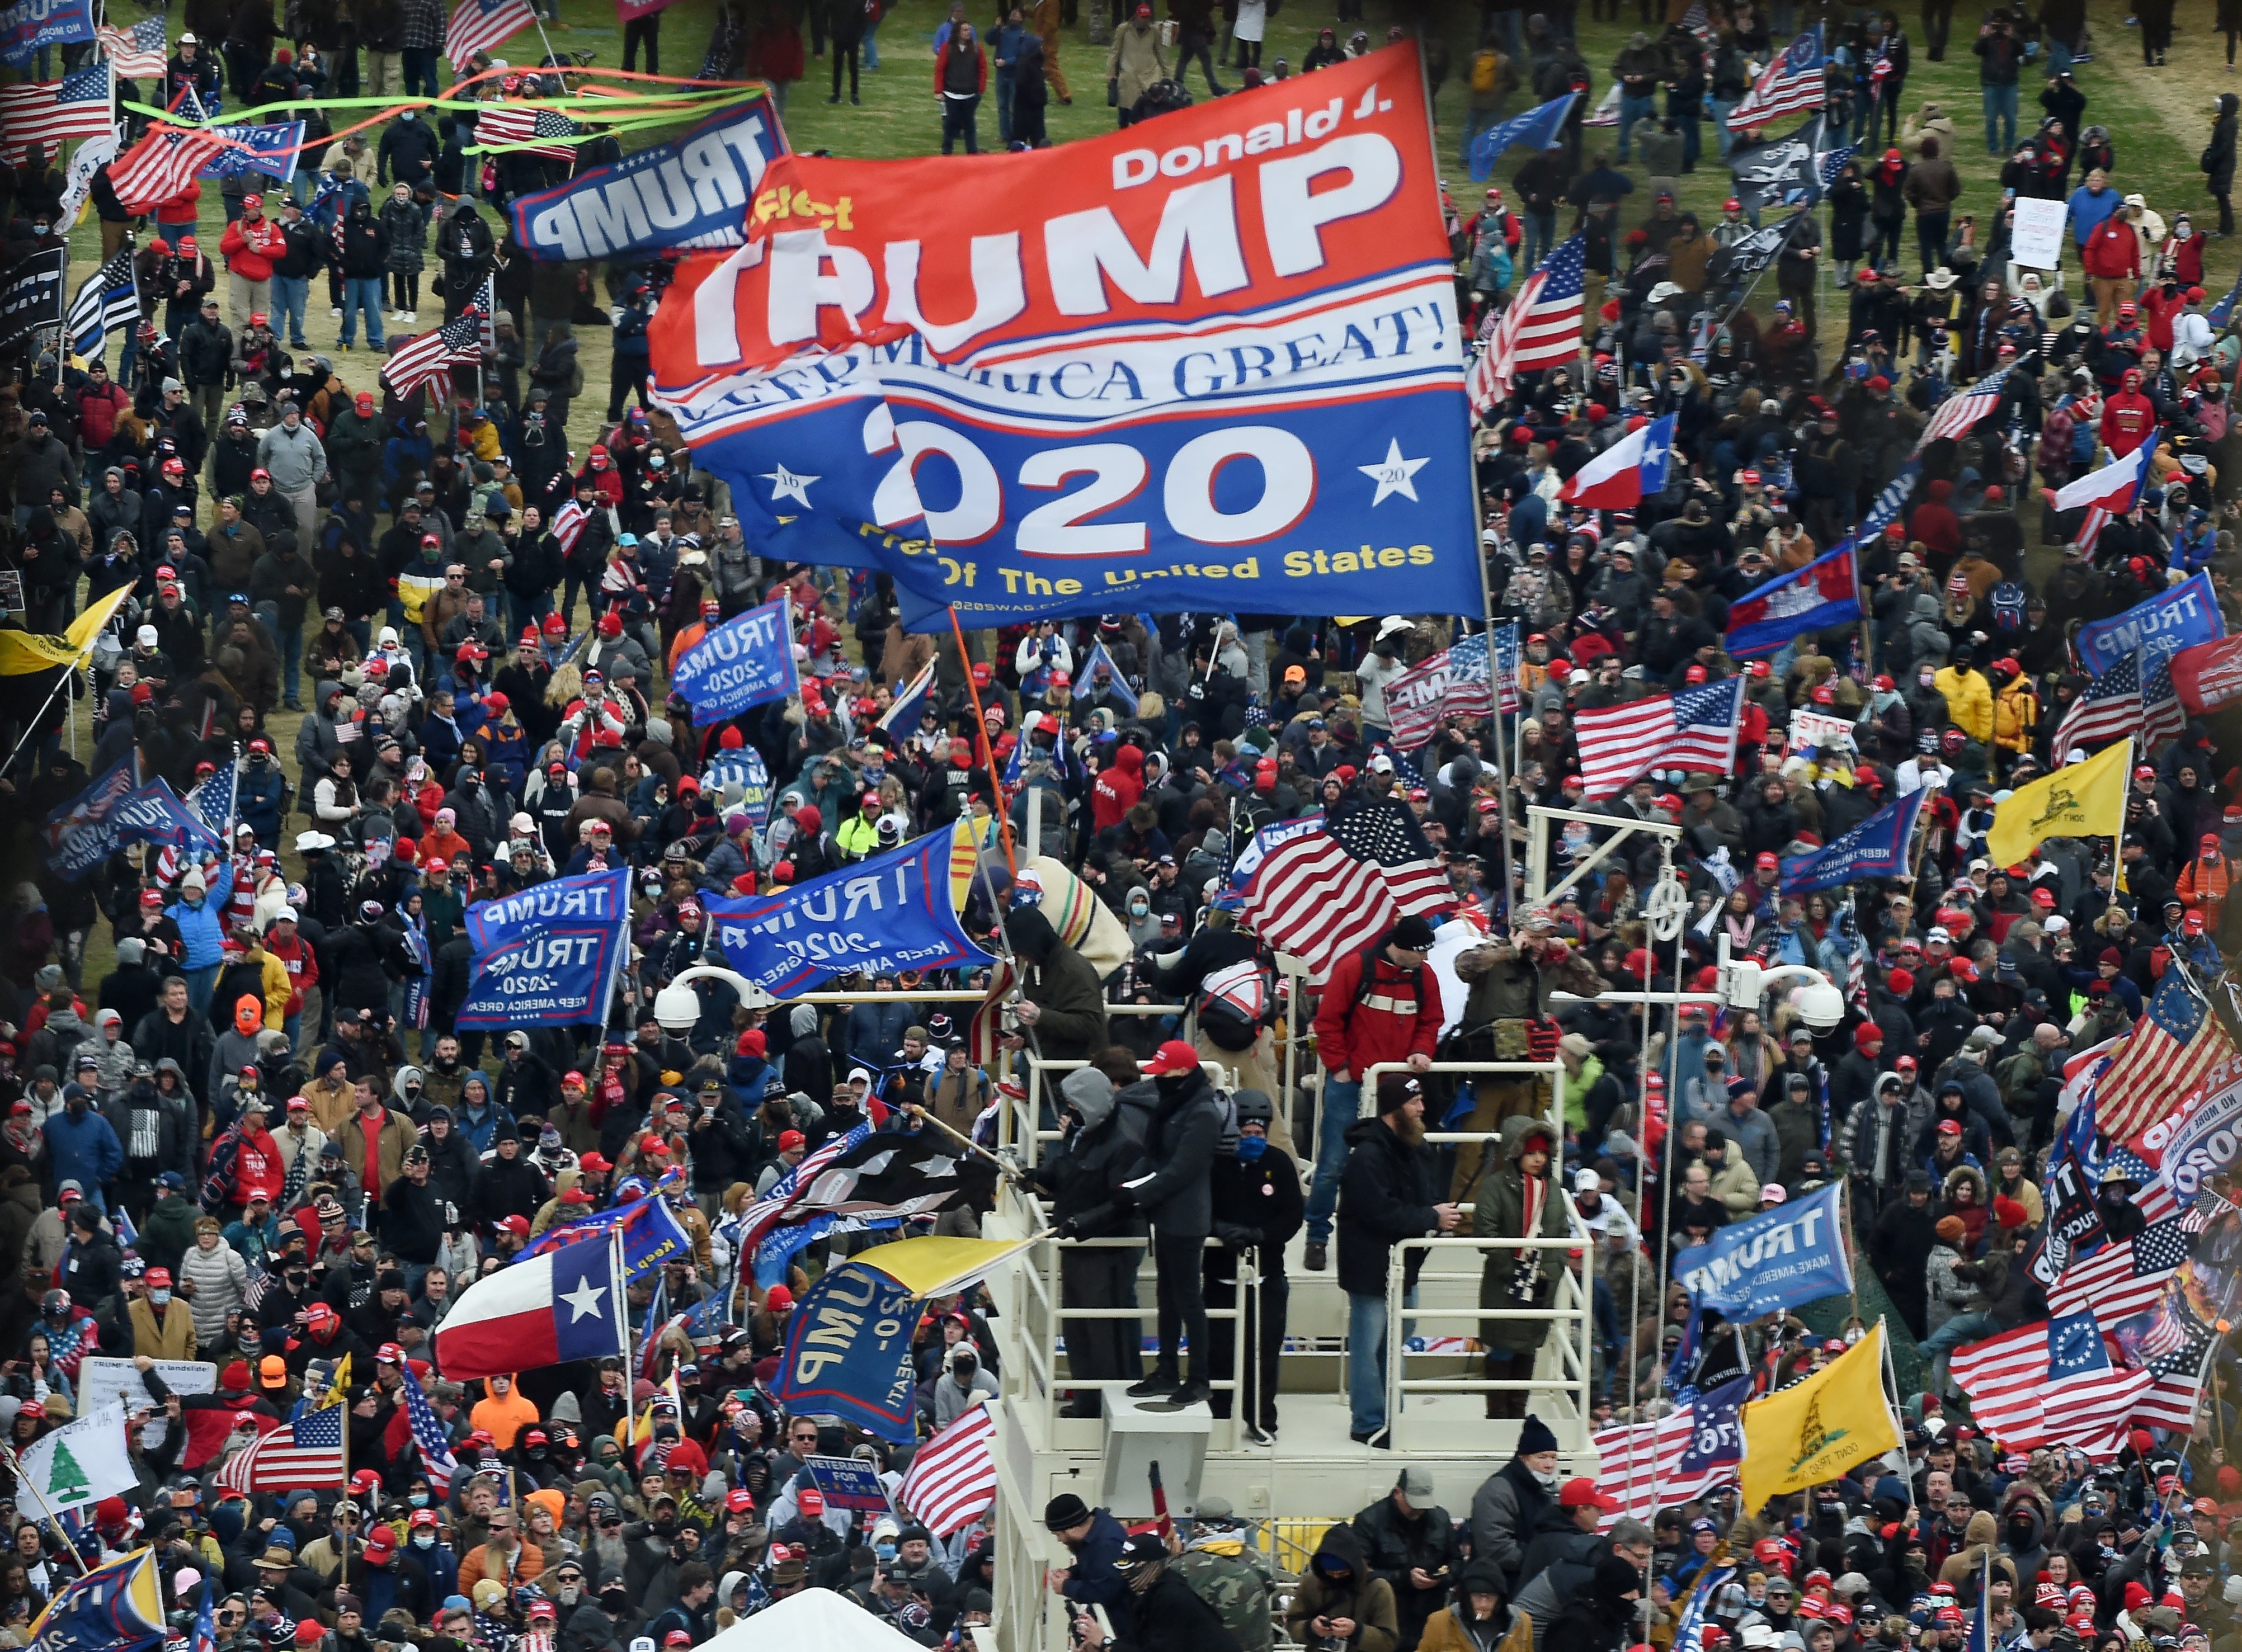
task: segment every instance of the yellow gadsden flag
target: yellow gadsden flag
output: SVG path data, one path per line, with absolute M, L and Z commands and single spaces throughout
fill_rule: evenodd
M 1756 1512 L 1770 1498 L 1842 1476 L 1857 1464 L 1897 1447 L 1901 1441 L 1883 1388 L 1884 1341 L 1881 1322 L 1849 1351 L 1801 1383 L 1746 1405 L 1741 1415 L 1745 1452 L 1740 1476 L 1745 1508 Z
M 2054 836 L 2116 836 L 2124 831 L 2125 788 L 2132 743 L 2126 741 L 2111 746 L 2083 763 L 2072 764 L 2022 786 L 1997 806 L 1994 822 L 1985 839 L 1989 853 L 1995 866 L 2010 866 L 2024 861 L 2042 841 Z

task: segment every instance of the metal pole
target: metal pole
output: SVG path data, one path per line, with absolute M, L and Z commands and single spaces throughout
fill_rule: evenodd
M 5 1448 L 4 1461 L 17 1480 L 22 1489 L 29 1493 L 40 1509 L 42 1517 L 63 1540 L 63 1545 L 77 1565 L 82 1576 L 91 1569 L 73 1542 L 70 1542 L 60 1525 L 59 1517 L 30 1478 L 23 1474 L 18 1455 L 12 1446 Z

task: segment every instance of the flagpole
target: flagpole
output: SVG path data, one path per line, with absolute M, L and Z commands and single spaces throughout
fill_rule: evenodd
M 60 1524 L 60 1518 L 30 1477 L 23 1473 L 20 1457 L 12 1445 L 4 1447 L 4 1463 L 17 1479 L 22 1489 L 28 1491 L 41 1510 L 42 1518 L 54 1531 L 77 1565 L 81 1576 L 87 1575 L 91 1569 L 75 1543 L 70 1541 Z
M 994 755 L 963 628 L 953 605 L 947 611 L 974 713 L 975 731 L 983 760 L 990 773 L 996 802 L 1001 842 L 1010 874 L 1017 880 L 1018 866 L 1003 785 Z

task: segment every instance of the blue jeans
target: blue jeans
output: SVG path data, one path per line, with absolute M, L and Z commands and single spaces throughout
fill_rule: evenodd
M 369 346 L 378 351 L 385 347 L 382 328 L 382 280 L 377 278 L 345 278 L 340 341 L 346 348 L 354 343 L 356 318 L 361 308 L 366 315 Z
M 1461 139 L 1460 163 L 1468 168 L 1471 164 L 1473 144 L 1480 135 L 1504 117 L 1499 103 L 1496 107 L 1486 110 L 1467 110 L 1465 117 L 1465 126 Z
M 997 114 L 1000 143 L 1008 146 L 1012 139 L 1015 84 L 1008 70 L 997 72 L 993 78 L 997 95 Z
M 1622 95 L 1620 106 L 1618 158 L 1624 163 L 1628 157 L 1628 147 L 1631 130 L 1635 122 L 1642 120 L 1655 120 L 1655 96 L 1636 97 Z
M 1554 247 L 1555 215 L 1554 211 L 1536 211 L 1529 210 L 1523 214 L 1522 255 L 1516 266 L 1521 275 L 1531 271 Z
M 1985 122 L 1987 153 L 1996 155 L 2010 154 L 2016 147 L 2018 104 L 2018 88 L 2014 83 L 2004 86 L 1984 85 L 1982 90 Z
M 1734 143 L 1728 124 L 1728 119 L 1736 106 L 1735 102 L 1714 99 L 1709 104 L 1715 128 L 1719 157 L 1724 160 L 1728 157 Z
M 876 44 L 877 17 L 866 22 L 861 43 L 863 67 L 866 71 L 875 71 L 879 68 Z
M 219 966 L 213 965 L 198 968 L 186 968 L 180 972 L 186 982 L 191 1012 L 198 1016 L 206 1015 L 219 971 Z
M 2071 69 L 2073 62 L 2070 44 L 2048 36 L 2044 42 L 2046 52 L 2045 72 L 2051 79 Z
M 1932 1358 L 1938 1394 L 1943 1394 L 1950 1356 L 1963 1344 L 1991 1335 L 2000 1328 L 1993 1314 L 1981 1312 L 1959 1312 L 1921 1344 L 1922 1351 Z
M 1314 1178 L 1306 1205 L 1306 1232 L 1309 1241 L 1324 1242 L 1329 1239 L 1341 1178 L 1349 1152 L 1344 1135 L 1359 1117 L 1361 1084 L 1355 1080 L 1341 1081 L 1326 1078 L 1319 1110 Z
M 1371 1434 L 1386 1426 L 1387 1301 L 1383 1291 L 1374 1294 L 1348 1293 L 1348 1384 L 1352 1432 L 1357 1435 Z
M 310 283 L 308 278 L 288 277 L 276 273 L 272 278 L 272 329 L 276 335 L 286 337 L 292 348 L 306 348 L 304 331 Z
M 1675 117 L 1679 130 L 1684 140 L 1684 171 L 1695 168 L 1702 152 L 1702 121 L 1695 116 Z
M 426 96 L 433 97 L 440 95 L 441 90 L 437 70 L 437 51 L 433 49 L 404 49 L 400 54 L 405 90 L 408 97 L 424 90 Z

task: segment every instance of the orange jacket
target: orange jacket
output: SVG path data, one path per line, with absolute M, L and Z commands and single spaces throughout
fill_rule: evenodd
M 2205 932 L 2215 932 L 2223 904 L 2232 886 L 2232 874 L 2225 856 L 2200 855 L 2185 868 L 2176 884 L 2176 893 L 2189 910 L 2202 913 Z

